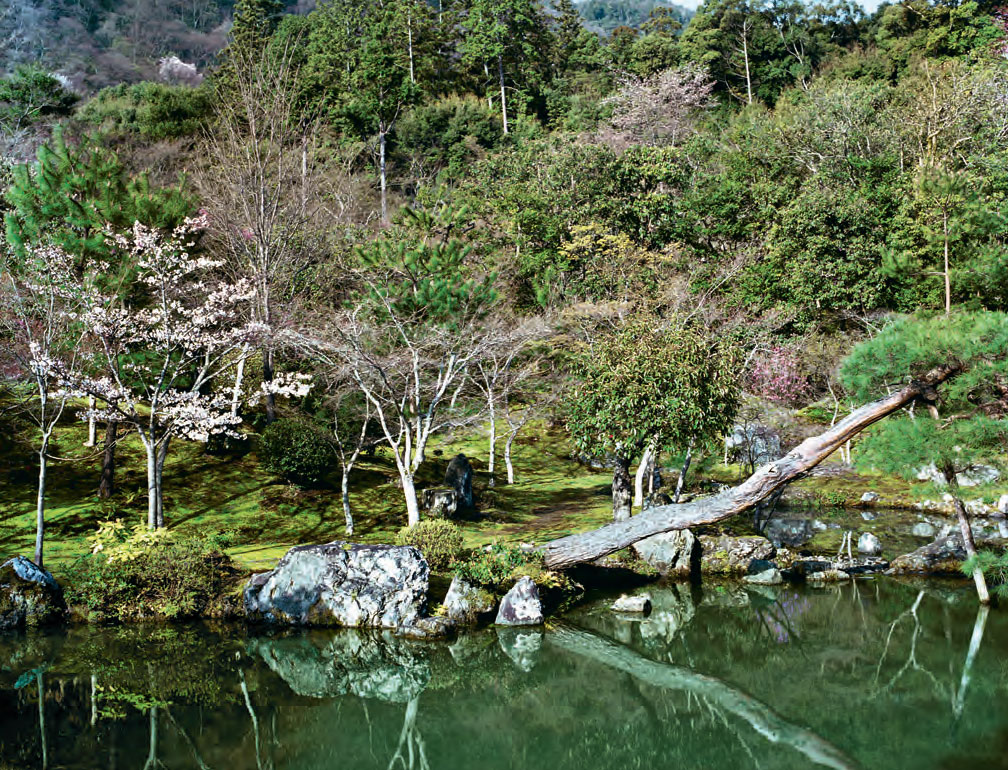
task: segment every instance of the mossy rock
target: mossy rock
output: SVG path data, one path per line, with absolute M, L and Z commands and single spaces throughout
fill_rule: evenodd
M 14 557 L 0 566 L 0 630 L 18 628 L 43 626 L 58 622 L 65 618 L 66 608 L 62 590 L 50 574 L 23 557 Z

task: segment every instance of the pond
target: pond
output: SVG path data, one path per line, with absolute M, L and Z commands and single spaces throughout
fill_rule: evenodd
M 650 586 L 654 609 L 647 617 L 618 616 L 609 609 L 610 596 L 582 606 L 543 630 L 489 629 L 437 644 L 409 642 L 388 634 L 335 631 L 264 633 L 239 626 L 74 627 L 55 634 L 0 635 L 0 768 L 194 768 L 215 770 L 349 768 L 594 770 L 598 768 L 987 768 L 1008 767 L 1008 662 L 1008 614 L 980 611 L 965 583 L 905 582 L 879 578 L 820 589 L 788 586 L 747 588 L 732 584 Z

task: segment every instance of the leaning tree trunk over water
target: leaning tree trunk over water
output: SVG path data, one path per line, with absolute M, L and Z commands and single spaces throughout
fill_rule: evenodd
M 650 685 L 669 690 L 681 690 L 695 695 L 744 720 L 758 733 L 771 742 L 791 747 L 818 765 L 841 770 L 849 770 L 855 766 L 837 747 L 810 731 L 785 720 L 764 703 L 716 678 L 698 673 L 688 668 L 650 660 L 631 649 L 600 636 L 566 624 L 548 632 L 547 639 L 557 647 L 599 662 L 628 674 Z
M 836 451 L 848 440 L 876 422 L 918 399 L 931 402 L 937 399 L 936 387 L 961 371 L 958 365 L 950 364 L 934 368 L 922 378 L 909 384 L 900 390 L 856 410 L 823 434 L 807 439 L 785 456 L 760 468 L 743 483 L 722 493 L 686 504 L 660 506 L 623 521 L 617 521 L 594 531 L 569 536 L 546 543 L 543 547 L 546 566 L 551 569 L 564 569 L 580 563 L 592 561 L 631 545 L 640 540 L 653 535 L 718 521 L 745 512 L 780 488 L 805 474 Z

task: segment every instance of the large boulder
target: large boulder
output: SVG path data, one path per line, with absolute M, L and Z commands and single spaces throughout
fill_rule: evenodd
M 25 557 L 17 556 L 0 565 L 0 630 L 52 624 L 65 618 L 66 608 L 62 590 L 51 574 Z
M 676 530 L 646 538 L 635 543 L 632 547 L 637 555 L 664 576 L 684 578 L 690 576 L 698 541 L 690 530 Z
M 490 616 L 496 608 L 496 599 L 491 593 L 460 578 L 456 575 L 451 583 L 443 603 L 446 616 L 457 625 L 466 626 L 476 625 L 479 621 Z
M 422 491 L 422 504 L 433 518 L 452 518 L 458 510 L 460 497 L 454 488 L 429 488 Z
M 702 574 L 719 574 L 742 575 L 748 572 L 750 563 L 754 560 L 771 560 L 775 553 L 775 548 L 767 538 L 756 536 L 746 536 L 736 537 L 723 535 L 721 536 L 703 536 L 699 537 L 700 549 L 700 569 Z
M 495 623 L 499 625 L 515 626 L 528 625 L 538 625 L 543 623 L 544 613 L 537 586 L 529 576 L 522 576 L 501 600 Z
M 778 459 L 781 455 L 781 440 L 779 434 L 772 429 L 761 425 L 736 425 L 725 439 L 727 452 L 730 459 L 755 467 Z
M 397 628 L 410 625 L 423 613 L 428 589 L 429 568 L 420 551 L 412 546 L 366 545 L 335 542 L 291 548 L 272 571 L 253 575 L 244 592 L 245 609 L 250 619 L 274 623 L 299 625 Z
M 924 573 L 933 574 L 960 574 L 960 565 L 967 557 L 960 533 L 949 533 L 910 553 L 899 556 L 892 561 L 888 572 L 892 574 Z
M 469 507 L 473 507 L 473 490 L 472 486 L 473 476 L 473 468 L 470 462 L 464 454 L 458 454 L 449 462 L 444 479 L 445 486 L 455 490 L 462 505 Z
M 296 694 L 307 697 L 328 698 L 348 694 L 390 702 L 407 702 L 419 695 L 431 677 L 426 662 L 415 651 L 415 647 L 392 636 L 387 632 L 346 632 L 310 632 L 284 638 L 258 637 L 249 641 L 250 650 L 258 653 L 270 668 L 282 678 Z

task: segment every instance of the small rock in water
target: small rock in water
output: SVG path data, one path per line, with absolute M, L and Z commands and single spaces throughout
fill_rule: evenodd
M 915 524 L 911 531 L 911 534 L 917 537 L 928 538 L 934 538 L 936 534 L 936 530 L 934 526 L 927 522 L 920 522 Z
M 771 568 L 757 574 L 746 575 L 743 579 L 744 582 L 756 585 L 777 585 L 783 583 L 783 578 L 780 570 L 775 567 Z
M 880 541 L 874 534 L 865 532 L 861 534 L 858 541 L 858 552 L 871 555 L 876 555 L 880 553 L 882 549 Z
M 627 595 L 623 594 L 612 604 L 612 609 L 617 612 L 640 613 L 647 613 L 651 611 L 652 605 L 650 594 Z
M 529 576 L 523 576 L 515 584 L 501 600 L 495 624 L 512 626 L 525 625 L 537 625 L 542 624 L 544 616 L 537 586 Z
M 817 583 L 839 582 L 849 580 L 850 576 L 847 572 L 837 569 L 827 569 L 827 570 L 811 573 L 806 578 L 808 582 Z
M 860 499 L 860 502 L 868 504 L 877 502 L 880 500 L 880 496 L 874 492 L 868 491 L 863 494 Z

